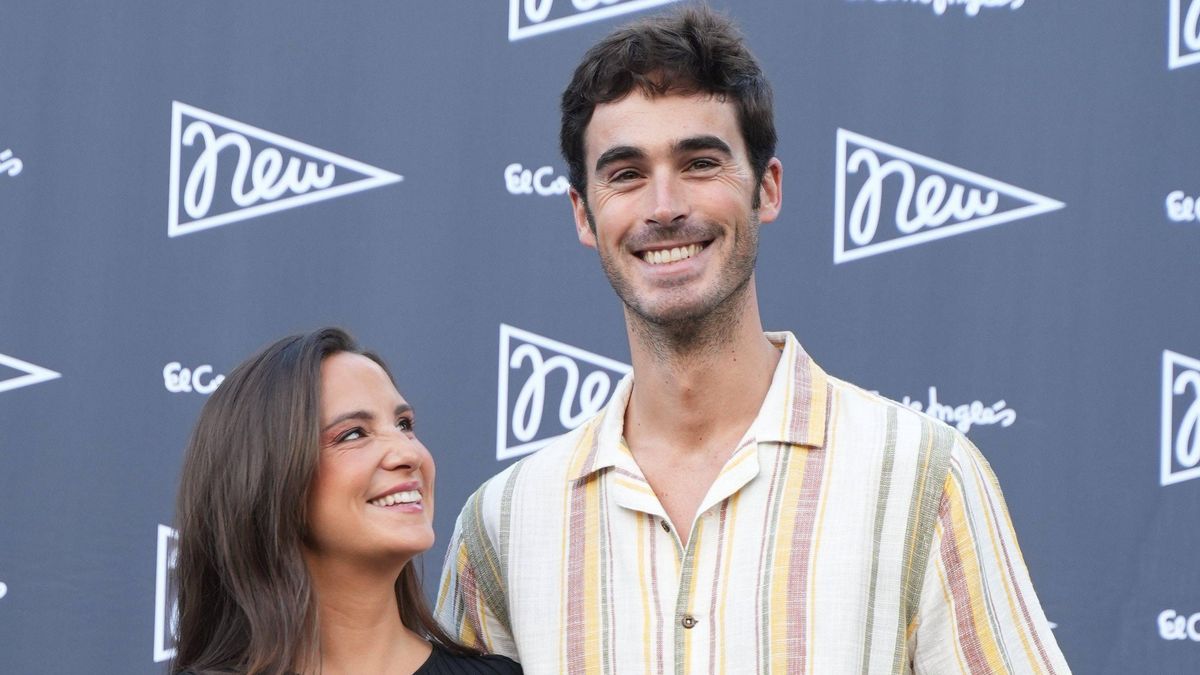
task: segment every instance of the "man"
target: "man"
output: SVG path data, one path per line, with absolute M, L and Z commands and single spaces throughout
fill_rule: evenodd
M 827 375 L 807 356 L 791 333 L 762 333 L 754 277 L 759 225 L 776 219 L 782 203 L 782 165 L 773 155 L 775 141 L 770 86 L 728 21 L 701 8 L 619 29 L 588 52 L 563 96 L 562 148 L 570 170 L 572 202 L 579 240 L 593 249 L 624 306 L 633 370 L 597 417 L 487 482 L 464 506 L 450 548 L 437 602 L 440 621 L 465 642 L 518 658 L 529 673 L 756 672 L 803 673 L 1068 673 L 1032 587 L 995 478 L 970 441 L 941 423 Z

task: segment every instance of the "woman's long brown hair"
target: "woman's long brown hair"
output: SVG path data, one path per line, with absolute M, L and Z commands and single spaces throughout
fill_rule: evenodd
M 319 663 L 319 637 L 315 592 L 302 556 L 308 492 L 318 463 L 320 367 L 326 357 L 341 352 L 361 353 L 389 370 L 377 356 L 362 350 L 347 333 L 334 327 L 278 340 L 234 369 L 206 402 L 190 440 L 184 460 L 176 508 L 179 544 L 176 570 L 179 618 L 176 654 L 170 672 L 271 674 L 288 672 L 299 664 Z M 479 653 L 457 643 L 435 623 L 413 564 L 406 565 L 394 585 L 403 625 L 455 653 Z

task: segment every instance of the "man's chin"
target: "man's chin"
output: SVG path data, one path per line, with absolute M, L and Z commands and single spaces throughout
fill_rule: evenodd
M 635 306 L 626 303 L 626 307 L 644 323 L 659 329 L 668 330 L 672 332 L 682 327 L 690 326 L 694 328 L 706 317 L 711 315 L 713 308 L 703 301 L 695 300 L 688 302 L 676 300 L 671 302 L 663 302 L 651 304 L 643 303 Z

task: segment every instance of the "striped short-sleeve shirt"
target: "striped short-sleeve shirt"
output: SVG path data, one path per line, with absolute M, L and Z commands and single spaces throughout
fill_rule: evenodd
M 789 333 L 767 334 L 783 353 L 760 411 L 703 499 L 688 537 L 679 537 L 624 441 L 621 427 L 633 380 L 623 379 L 606 408 L 579 428 L 489 480 L 469 499 L 457 522 L 439 588 L 437 616 L 462 641 L 519 659 L 527 673 L 1031 673 L 1064 674 L 1069 672 L 1032 587 L 999 487 L 985 460 L 965 437 L 938 421 L 824 374 Z

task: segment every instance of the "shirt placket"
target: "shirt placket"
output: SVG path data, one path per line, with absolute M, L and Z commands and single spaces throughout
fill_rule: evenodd
M 662 670 L 668 674 L 707 670 L 708 650 L 703 648 L 711 640 L 715 628 L 711 614 L 711 594 L 717 591 L 712 585 L 719 577 L 716 567 L 729 552 L 719 550 L 724 544 L 715 538 L 719 528 L 718 518 L 723 504 L 758 474 L 757 444 L 751 435 L 744 438 L 705 496 L 684 546 L 676 530 L 670 523 L 663 507 L 638 470 L 632 466 L 621 468 L 622 477 L 613 483 L 613 498 L 616 505 L 646 514 L 656 523 L 649 536 L 656 538 L 659 545 L 655 546 L 657 568 L 664 571 L 671 569 L 676 570 L 674 593 L 667 586 L 660 589 L 657 611 L 663 622 L 658 628 L 662 635 Z

